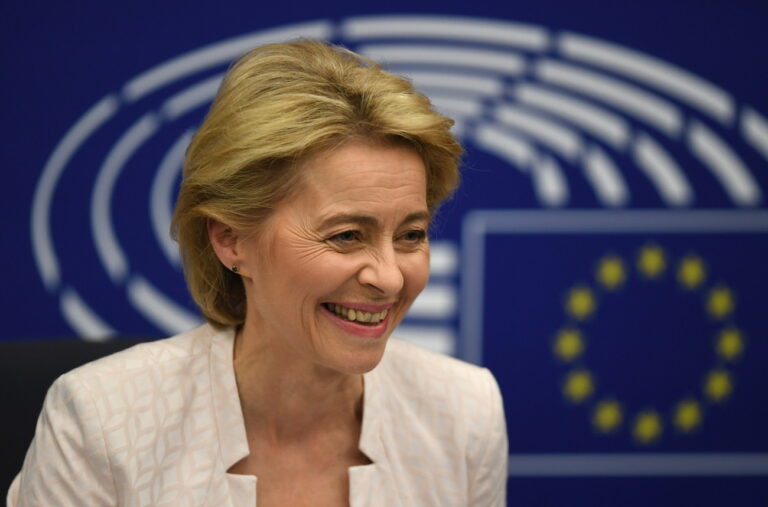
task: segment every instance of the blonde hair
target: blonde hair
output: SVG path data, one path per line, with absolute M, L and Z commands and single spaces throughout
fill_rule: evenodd
M 405 143 L 421 155 L 427 171 L 427 204 L 432 212 L 454 191 L 459 181 L 458 164 L 462 149 L 449 130 L 454 121 L 435 112 L 427 98 L 415 91 L 409 81 L 383 71 L 377 63 L 343 48 L 320 42 L 303 40 L 289 43 L 267 45 L 252 50 L 235 63 L 225 77 L 207 117 L 196 133 L 187 151 L 182 182 L 172 221 L 172 235 L 178 241 L 189 291 L 207 320 L 216 327 L 242 324 L 245 318 L 245 295 L 242 280 L 219 262 L 210 244 L 207 227 L 208 219 L 214 219 L 238 231 L 252 230 L 294 186 L 300 162 L 310 156 L 356 138 L 369 139 L 386 143 Z

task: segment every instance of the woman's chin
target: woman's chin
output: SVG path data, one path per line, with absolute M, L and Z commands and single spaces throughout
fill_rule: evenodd
M 354 347 L 357 350 L 347 350 L 345 353 L 337 355 L 334 359 L 332 368 L 339 372 L 351 375 L 359 375 L 367 373 L 374 369 L 380 362 L 383 356 L 387 340 L 386 336 L 376 340 L 375 344 L 371 342 L 368 346 L 361 348 Z

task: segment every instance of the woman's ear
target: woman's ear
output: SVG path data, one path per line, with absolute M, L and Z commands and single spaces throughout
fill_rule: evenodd
M 237 235 L 230 226 L 211 218 L 207 219 L 207 227 L 209 239 L 216 255 L 220 261 L 226 268 L 237 272 L 241 266 L 242 262 L 239 250 L 239 243 Z

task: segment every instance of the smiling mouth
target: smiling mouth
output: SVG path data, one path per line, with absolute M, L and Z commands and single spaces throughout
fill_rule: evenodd
M 374 326 L 379 324 L 387 317 L 388 311 L 386 309 L 380 312 L 368 312 L 358 309 L 349 308 L 338 304 L 328 303 L 323 303 L 324 307 L 335 315 L 345 320 L 364 325 Z

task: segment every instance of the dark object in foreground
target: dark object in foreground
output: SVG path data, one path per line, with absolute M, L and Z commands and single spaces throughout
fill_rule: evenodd
M 14 477 L 21 469 L 25 454 L 34 435 L 36 424 L 47 390 L 58 376 L 78 366 L 148 340 L 126 339 L 115 339 L 103 342 L 87 342 L 75 339 L 64 339 L 54 341 L 10 342 L 0 343 L 0 404 L 3 408 L 3 416 L 0 416 L 0 434 L 2 438 L 4 455 L 0 462 L 0 502 L 4 502 L 5 496 Z

